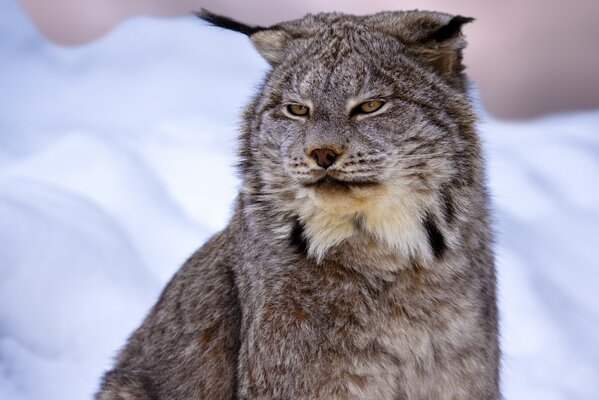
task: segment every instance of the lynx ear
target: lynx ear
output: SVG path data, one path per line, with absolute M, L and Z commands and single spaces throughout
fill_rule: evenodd
M 260 54 L 273 66 L 280 63 L 283 59 L 283 55 L 290 37 L 287 33 L 281 30 L 273 29 L 267 29 L 256 33 L 250 36 L 251 41 Z
M 258 26 L 251 26 L 232 19 L 231 18 L 215 14 L 203 8 L 200 12 L 195 12 L 194 14 L 211 25 L 242 33 L 248 36 L 257 50 L 271 65 L 275 65 L 281 62 L 287 43 L 290 38 L 288 34 L 282 30 L 275 28 L 269 28 Z
M 462 50 L 467 45 L 461 33 L 461 27 L 465 24 L 474 21 L 473 18 L 458 16 L 451 17 L 447 23 L 442 23 L 439 27 L 435 27 L 428 35 L 422 38 L 419 42 L 414 44 L 414 49 L 425 57 L 431 65 L 432 65 L 444 75 L 448 76 L 463 71 L 463 66 L 461 62 L 462 58 Z
M 405 12 L 382 13 L 373 17 L 374 26 L 379 30 L 397 37 L 413 51 L 421 56 L 442 74 L 448 76 L 459 72 L 464 68 L 461 64 L 461 51 L 467 44 L 461 34 L 461 29 L 464 24 L 474 21 L 475 19 L 461 16 L 453 16 L 446 13 L 418 11 Z

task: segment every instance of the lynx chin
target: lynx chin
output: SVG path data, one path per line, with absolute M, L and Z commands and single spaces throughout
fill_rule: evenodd
M 461 57 L 465 42 L 460 28 L 473 19 L 426 11 L 384 12 L 364 17 L 332 13 L 312 15 L 268 27 L 251 26 L 203 10 L 198 16 L 213 25 L 245 34 L 271 67 L 261 87 L 245 111 L 239 141 L 239 169 L 243 182 L 229 225 L 194 253 L 167 285 L 157 303 L 118 355 L 115 367 L 104 375 L 97 400 L 334 400 L 492 400 L 500 399 L 496 283 L 484 166 Z

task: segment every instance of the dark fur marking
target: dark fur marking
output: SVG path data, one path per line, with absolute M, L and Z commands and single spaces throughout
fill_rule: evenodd
M 240 22 L 225 16 L 218 15 L 209 11 L 205 9 L 201 9 L 201 11 L 192 13 L 201 19 L 207 22 L 213 26 L 220 27 L 229 30 L 235 31 L 250 36 L 255 33 L 261 31 L 268 29 L 260 26 L 251 26 Z
M 443 188 L 440 193 L 443 206 L 444 216 L 446 221 L 449 226 L 454 222 L 455 218 L 455 207 L 452 196 L 448 188 Z
M 306 252 L 308 247 L 307 241 L 304 235 L 304 229 L 302 223 L 298 220 L 296 220 L 293 227 L 290 238 L 291 243 L 298 253 L 302 254 Z
M 427 214 L 424 219 L 423 224 L 426 230 L 428 238 L 429 244 L 431 247 L 434 257 L 438 259 L 442 258 L 446 251 L 447 247 L 444 237 L 435 223 L 431 215 Z

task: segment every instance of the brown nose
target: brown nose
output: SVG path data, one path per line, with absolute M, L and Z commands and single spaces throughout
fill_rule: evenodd
M 312 151 L 310 155 L 316 162 L 320 167 L 324 168 L 328 168 L 334 164 L 339 155 L 338 153 L 331 149 L 327 148 L 320 148 Z

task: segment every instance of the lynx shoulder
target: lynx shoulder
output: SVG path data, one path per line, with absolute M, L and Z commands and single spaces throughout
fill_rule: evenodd
M 334 13 L 313 15 L 268 27 L 255 27 L 204 11 L 198 15 L 211 24 L 244 33 L 271 67 L 259 92 L 245 110 L 239 142 L 239 167 L 243 181 L 229 225 L 197 251 L 173 278 L 141 326 L 131 336 L 112 369 L 103 378 L 97 400 L 282 399 L 306 400 L 323 399 L 387 400 L 408 399 L 499 399 L 499 356 L 495 278 L 483 160 L 463 72 L 461 27 L 473 19 L 434 12 L 414 11 L 355 16 Z

